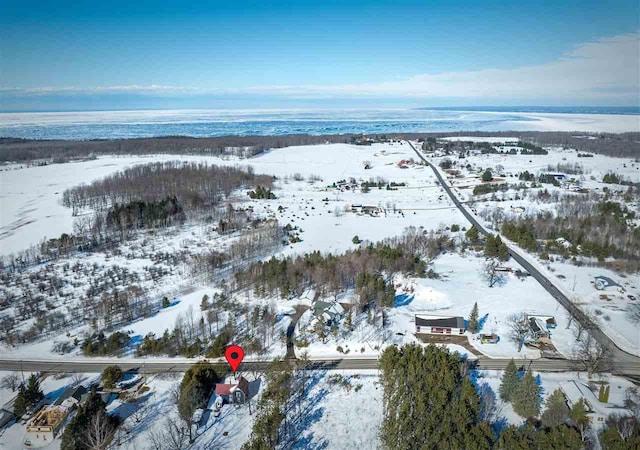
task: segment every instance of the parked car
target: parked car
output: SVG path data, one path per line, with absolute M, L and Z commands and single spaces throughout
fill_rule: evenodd
M 204 410 L 200 408 L 198 408 L 194 413 L 192 419 L 192 423 L 197 425 L 200 424 L 201 421 L 203 416 Z

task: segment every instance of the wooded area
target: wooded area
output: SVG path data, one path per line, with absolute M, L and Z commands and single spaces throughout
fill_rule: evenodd
M 33 140 L 14 138 L 0 138 L 0 162 L 36 162 L 57 163 L 103 155 L 174 154 L 178 155 L 193 154 L 218 156 L 231 155 L 247 158 L 260 153 L 267 149 L 298 145 L 308 145 L 330 143 L 349 143 L 359 136 L 354 134 L 328 135 L 291 134 L 279 136 L 228 136 L 204 138 L 195 138 L 183 136 L 173 136 L 149 138 L 79 141 L 43 140 Z M 640 133 L 634 132 L 616 134 L 604 133 L 539 132 L 535 131 L 521 132 L 475 132 L 415 133 L 377 135 L 368 136 L 374 140 L 385 138 L 424 139 L 451 136 L 474 136 L 515 137 L 524 142 L 541 146 L 559 146 L 577 149 L 582 152 L 591 152 L 617 157 L 640 157 Z

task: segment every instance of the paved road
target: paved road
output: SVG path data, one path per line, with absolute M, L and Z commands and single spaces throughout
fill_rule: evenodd
M 614 341 L 601 331 L 598 326 L 577 307 L 570 300 L 567 296 L 563 294 L 559 288 L 533 265 L 522 255 L 523 251 L 509 244 L 509 254 L 516 261 L 542 285 L 586 330 L 603 346 L 611 351 L 611 356 L 616 366 L 626 366 L 633 367 L 640 364 L 640 358 L 624 351 L 617 346 Z M 423 154 L 414 147 L 412 143 L 407 141 L 416 154 L 427 164 L 431 167 L 442 186 L 453 201 L 456 206 L 471 224 L 475 225 L 480 232 L 486 235 L 490 233 L 484 227 L 462 204 L 438 170 L 432 163 L 425 158 Z
M 140 372 L 149 373 L 183 372 L 199 360 L 194 359 L 178 358 L 170 361 L 138 360 L 120 360 L 116 358 L 102 358 L 98 359 L 58 360 L 0 360 L 0 370 L 35 372 L 59 373 L 64 372 L 99 373 L 109 365 L 117 364 L 124 370 L 136 369 Z M 373 357 L 365 358 L 315 359 L 309 362 L 312 368 L 332 370 L 342 370 L 377 369 L 377 358 Z M 562 359 L 521 359 L 516 359 L 517 366 L 531 367 L 534 371 L 561 372 L 576 370 L 582 370 L 579 362 Z M 511 359 L 505 358 L 489 358 L 483 357 L 476 360 L 469 360 L 477 369 L 493 370 L 504 369 Z M 615 372 L 621 375 L 640 376 L 640 363 L 623 363 L 617 367 Z M 242 362 L 239 370 L 264 370 L 270 361 Z M 291 360 L 292 364 L 296 364 L 297 360 Z M 227 363 L 217 360 L 211 362 Z

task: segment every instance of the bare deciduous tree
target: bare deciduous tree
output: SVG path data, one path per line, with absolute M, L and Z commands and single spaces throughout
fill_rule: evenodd
M 507 317 L 508 333 L 508 338 L 517 345 L 519 353 L 521 351 L 525 338 L 529 331 L 529 326 L 526 314 L 523 312 L 519 313 L 514 313 Z
M 625 407 L 629 409 L 636 418 L 640 419 L 640 389 L 634 386 L 628 388 L 625 392 Z
M 72 376 L 72 381 L 74 386 L 77 386 L 81 384 L 84 379 L 84 376 L 80 373 L 74 372 Z
M 17 389 L 20 384 L 20 378 L 17 372 L 11 372 L 0 379 L 0 387 L 10 390 L 13 392 L 17 390 Z
M 613 366 L 609 350 L 600 343 L 589 333 L 583 333 L 582 338 L 577 341 L 574 349 L 574 353 L 579 365 L 587 371 L 589 379 L 594 375 L 594 374 L 611 370 Z
M 155 450 L 181 450 L 185 449 L 190 445 L 187 431 L 182 424 L 179 418 L 171 416 L 164 421 L 164 426 L 157 430 L 151 431 L 149 433 L 149 438 L 151 442 L 151 447 Z
M 497 259 L 489 259 L 484 265 L 483 271 L 485 278 L 489 284 L 489 287 L 493 287 L 495 285 L 503 282 L 505 278 L 503 273 L 502 273 L 497 270 L 500 264 Z
M 626 441 L 634 434 L 635 430 L 638 425 L 638 421 L 636 417 L 629 415 L 624 416 L 616 414 L 611 414 L 607 419 L 607 423 L 608 427 L 615 429 L 623 440 Z
M 106 449 L 113 437 L 116 429 L 112 421 L 105 411 L 99 410 L 97 414 L 92 418 L 85 432 L 83 441 L 86 446 L 92 449 L 99 450 Z

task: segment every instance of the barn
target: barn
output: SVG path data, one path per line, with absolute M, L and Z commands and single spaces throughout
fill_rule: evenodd
M 416 333 L 425 334 L 436 334 L 459 335 L 464 334 L 466 328 L 463 317 L 455 316 L 418 315 L 415 315 Z

